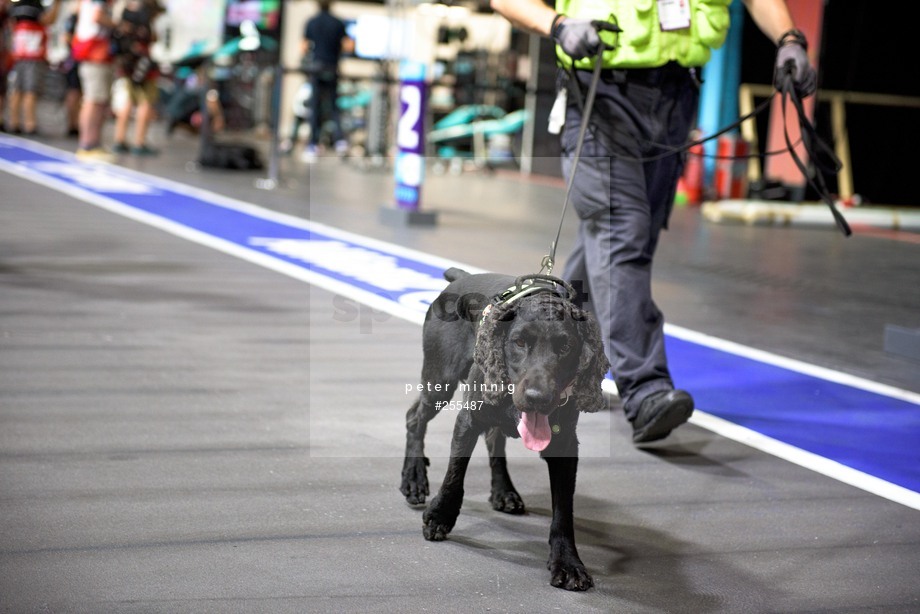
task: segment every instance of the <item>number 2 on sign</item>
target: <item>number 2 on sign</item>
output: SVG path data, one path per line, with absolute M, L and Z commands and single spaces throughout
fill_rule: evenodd
M 402 87 L 400 94 L 400 100 L 406 106 L 399 120 L 397 128 L 397 144 L 399 148 L 406 150 L 417 150 L 419 146 L 420 136 L 419 132 L 417 128 L 421 114 L 422 101 L 420 88 L 414 87 Z

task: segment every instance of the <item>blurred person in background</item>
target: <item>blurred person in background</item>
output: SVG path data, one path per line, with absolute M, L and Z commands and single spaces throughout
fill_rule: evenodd
M 129 153 L 140 156 L 158 155 L 158 151 L 148 146 L 147 139 L 150 124 L 155 118 L 159 92 L 157 82 L 160 71 L 150 55 L 150 48 L 156 40 L 152 22 L 165 11 L 156 0 L 126 0 L 112 35 L 116 56 L 117 79 L 114 84 L 112 96 L 112 108 L 115 114 L 115 127 L 113 152 L 118 154 Z M 132 147 L 127 143 L 127 134 L 132 112 L 135 120 Z
M 38 99 L 47 69 L 47 49 L 48 45 L 47 26 L 56 20 L 61 5 L 61 0 L 54 0 L 47 11 L 40 0 L 10 0 L 7 9 L 9 18 L 12 22 L 11 53 L 12 65 L 8 77 L 7 91 L 8 97 L 8 120 L 7 131 L 14 134 L 37 135 L 37 119 L 36 115 Z
M 332 0 L 319 0 L 319 13 L 307 20 L 305 25 L 301 47 L 302 57 L 302 68 L 312 84 L 310 118 L 311 129 L 308 143 L 302 157 L 303 161 L 310 163 L 316 159 L 322 129 L 327 122 L 332 125 L 332 140 L 338 154 L 343 154 L 347 152 L 348 145 L 340 125 L 337 103 L 340 58 L 343 52 L 350 52 L 354 46 L 354 42 L 347 34 L 344 22 L 331 13 Z
M 175 74 L 175 88 L 165 100 L 164 115 L 167 122 L 166 131 L 168 137 L 179 127 L 199 135 L 202 129 L 209 130 L 212 135 L 221 132 L 227 127 L 222 104 L 218 90 L 210 85 L 208 74 L 208 64 L 201 59 L 194 67 L 188 65 L 180 67 Z M 203 126 L 206 117 L 208 124 Z
M 82 89 L 78 73 L 79 64 L 73 57 L 71 46 L 76 25 L 77 13 L 73 13 L 65 19 L 63 30 L 64 43 L 68 50 L 67 56 L 60 65 L 60 70 L 65 80 L 65 91 L 64 106 L 68 137 L 75 138 L 79 136 L 79 115 L 82 98 Z
M 9 0 L 0 0 L 0 133 L 5 132 L 5 125 L 4 121 L 7 78 L 10 60 L 8 50 L 8 45 L 6 37 L 7 29 L 6 25 L 8 20 L 8 10 Z
M 79 160 L 88 161 L 111 162 L 115 157 L 102 147 L 102 131 L 108 112 L 114 72 L 111 44 L 111 32 L 115 25 L 112 17 L 110 0 L 79 0 L 77 11 L 77 20 L 71 47 L 74 60 L 80 63 L 78 71 L 83 91 L 83 99 L 80 110 L 78 146 L 76 155 Z

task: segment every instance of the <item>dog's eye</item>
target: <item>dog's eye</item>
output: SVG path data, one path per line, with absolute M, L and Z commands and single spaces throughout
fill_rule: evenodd
M 561 354 L 565 354 L 569 352 L 572 348 L 572 343 L 571 339 L 567 336 L 561 336 L 563 337 L 558 337 L 553 340 L 553 346 L 556 353 Z

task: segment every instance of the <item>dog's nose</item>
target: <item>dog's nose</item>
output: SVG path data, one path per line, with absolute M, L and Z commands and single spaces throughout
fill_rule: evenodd
M 546 391 L 534 388 L 527 388 L 524 392 L 524 396 L 527 402 L 536 405 L 545 404 L 551 401 L 550 396 Z

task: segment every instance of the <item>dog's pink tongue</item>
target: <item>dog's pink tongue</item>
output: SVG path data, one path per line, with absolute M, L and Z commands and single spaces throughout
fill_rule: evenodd
M 518 427 L 518 431 L 524 444 L 528 449 L 539 452 L 545 449 L 549 444 L 552 436 L 548 418 L 546 415 L 538 412 L 522 412 Z

